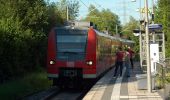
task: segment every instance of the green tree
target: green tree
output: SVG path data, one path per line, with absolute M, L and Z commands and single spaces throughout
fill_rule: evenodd
M 76 20 L 74 19 L 78 16 L 79 8 L 79 2 L 76 0 L 68 0 L 70 1 L 66 0 L 60 0 L 60 2 L 57 2 L 57 6 L 56 6 L 62 18 L 65 20 L 67 19 L 67 6 L 68 8 L 68 12 L 69 20 Z
M 106 29 L 107 27 L 107 29 L 111 35 L 115 35 L 116 33 L 116 26 L 118 26 L 118 31 L 120 32 L 121 27 L 120 24 L 119 17 L 108 9 L 104 9 L 101 11 L 98 10 L 94 5 L 90 5 L 89 10 L 89 12 L 86 18 L 87 21 L 90 21 L 96 24 L 97 24 L 98 29 L 101 31 L 105 31 Z
M 106 26 L 107 26 L 108 30 L 112 33 L 113 36 L 116 32 L 116 27 L 118 27 L 118 34 L 120 31 L 120 27 L 121 29 L 120 24 L 119 17 L 115 14 L 113 13 L 108 9 L 105 10 L 104 8 L 101 13 L 101 18 L 103 18 L 104 23 L 103 27 Z
M 47 40 L 47 36 L 50 29 L 55 26 L 59 26 L 63 24 L 63 23 L 66 19 L 66 17 L 63 13 L 63 9 L 64 9 L 63 5 L 59 6 L 58 3 L 52 3 L 46 2 L 43 0 L 0 0 L 0 54 L 0 79 L 4 80 L 18 76 L 22 76 L 25 73 L 39 69 L 41 67 L 45 67 L 46 65 L 46 56 Z M 78 6 L 79 8 L 78 2 L 74 0 L 75 1 L 68 1 L 67 3 L 69 7 L 70 11 L 70 19 L 74 19 L 77 16 L 78 12 Z M 61 4 L 62 2 L 66 4 L 66 0 L 61 0 Z
M 124 36 L 122 37 L 135 41 L 135 45 L 134 48 L 135 52 L 139 52 L 139 37 L 135 37 L 133 34 L 133 30 L 135 29 L 139 29 L 139 23 L 136 19 L 131 16 L 130 15 L 129 22 L 127 23 L 123 26 L 121 34 Z
M 12 0 L 5 0 L 7 1 L 2 0 L 0 4 L 0 9 L 1 7 L 0 14 L 0 49 L 1 47 L 0 54 L 0 78 L 2 79 L 6 79 L 11 78 L 15 76 L 19 76 L 26 72 L 32 71 L 38 67 L 36 66 L 44 66 L 46 50 L 45 52 L 46 38 L 46 36 L 45 31 L 46 33 L 49 26 L 46 3 L 42 0 Z
M 126 38 L 131 39 L 133 38 L 133 34 L 132 34 L 134 29 L 139 29 L 139 23 L 134 17 L 130 16 L 129 18 L 129 22 L 127 23 L 123 26 L 121 34 Z
M 100 20 L 101 16 L 100 18 L 101 14 L 100 16 L 100 12 L 94 5 L 90 5 L 88 9 L 88 12 L 90 13 L 88 13 L 86 18 L 85 19 L 86 21 L 90 21 L 96 24 L 99 30 L 102 30 L 100 25 L 103 23 L 103 20 Z
M 163 25 L 163 30 L 165 34 L 166 42 L 166 46 L 165 44 L 166 50 L 166 57 L 170 57 L 170 47 L 169 49 L 170 43 L 170 1 L 168 0 L 158 0 L 158 4 L 156 9 L 155 12 L 155 23 L 158 23 Z
M 49 6 L 47 6 L 48 8 L 47 15 L 48 13 L 48 19 L 49 25 L 50 27 L 48 28 L 51 28 L 55 26 L 59 26 L 63 25 L 64 21 L 64 18 L 62 18 L 61 13 L 59 12 L 61 12 L 59 8 L 58 10 L 58 6 L 57 8 L 56 3 L 53 2 L 53 3 L 46 4 Z

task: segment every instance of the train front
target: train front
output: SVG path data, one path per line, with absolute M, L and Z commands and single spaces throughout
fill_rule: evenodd
M 62 28 L 57 28 L 53 29 L 49 35 L 48 42 L 48 54 L 47 61 L 48 77 L 52 79 L 53 79 L 53 84 L 56 85 L 60 85 L 64 86 L 71 85 L 79 85 L 83 78 L 83 67 L 84 69 L 87 65 L 85 58 L 86 58 L 86 53 L 88 33 L 88 28 L 83 28 L 65 27 L 60 27 Z

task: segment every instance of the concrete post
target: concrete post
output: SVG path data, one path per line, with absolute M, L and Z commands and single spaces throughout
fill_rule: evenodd
M 140 29 L 139 39 L 140 53 L 140 66 L 143 67 L 142 62 L 143 61 L 142 54 L 142 34 L 141 29 L 142 31 L 142 26 L 140 22 Z M 139 5 L 139 9 L 140 17 L 140 21 L 142 20 L 141 7 L 141 0 L 140 0 Z
M 147 82 L 148 92 L 151 93 L 152 91 L 151 77 L 151 73 L 150 58 L 150 50 L 149 35 L 149 30 L 148 26 L 149 26 L 148 11 L 148 0 L 145 0 L 145 28 L 146 40 L 146 44 L 147 58 Z

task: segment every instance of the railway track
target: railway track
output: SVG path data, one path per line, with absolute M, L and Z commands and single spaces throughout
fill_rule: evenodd
M 91 88 L 94 84 L 95 83 L 97 82 L 95 80 L 94 82 L 87 84 L 89 85 L 84 86 L 84 88 L 82 89 L 68 88 L 60 90 L 47 98 L 41 100 L 82 100 L 82 99 L 85 95 Z
M 52 87 L 46 90 L 43 90 L 29 95 L 25 96 L 22 100 L 45 100 L 54 95 L 58 93 L 60 92 L 58 91 L 60 91 L 58 87 Z
M 39 93 L 35 93 L 25 97 L 25 98 L 22 99 L 25 100 L 82 100 L 82 99 L 85 95 L 92 87 L 106 72 L 102 74 L 102 76 L 93 81 L 86 82 L 88 83 L 82 87 L 84 87 L 83 89 L 79 89 L 69 88 L 70 87 L 63 89 L 59 89 L 59 87 L 52 87 L 46 90 L 38 92 Z
M 35 93 L 25 97 L 25 98 L 22 99 L 25 100 L 82 100 L 82 99 L 84 96 L 90 89 L 94 84 L 95 82 L 92 84 L 90 84 L 86 86 L 82 89 L 78 89 L 70 88 L 62 89 L 62 90 L 57 87 L 53 87 L 49 89 Z
M 69 90 L 62 90 L 64 91 L 60 91 L 58 94 L 51 96 L 53 97 L 48 98 L 48 100 L 81 100 L 83 92 L 83 91 Z M 46 98 L 46 100 L 47 100 L 47 99 Z

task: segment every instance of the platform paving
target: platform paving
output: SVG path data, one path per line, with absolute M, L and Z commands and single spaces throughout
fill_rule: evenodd
M 124 66 L 123 73 L 123 77 L 116 76 L 118 77 L 113 77 L 114 72 L 114 68 L 113 68 L 108 72 L 105 75 L 105 76 L 100 79 L 91 89 L 86 95 L 87 96 L 84 96 L 83 100 L 163 100 L 163 99 L 156 90 L 152 90 L 152 93 L 149 93 L 146 89 L 140 90 L 142 89 L 138 89 L 137 79 L 136 78 L 136 74 L 141 74 L 141 70 L 139 66 L 139 62 L 135 62 L 134 64 L 135 66 L 132 72 L 132 69 L 130 69 L 130 77 L 126 77 L 126 69 Z

